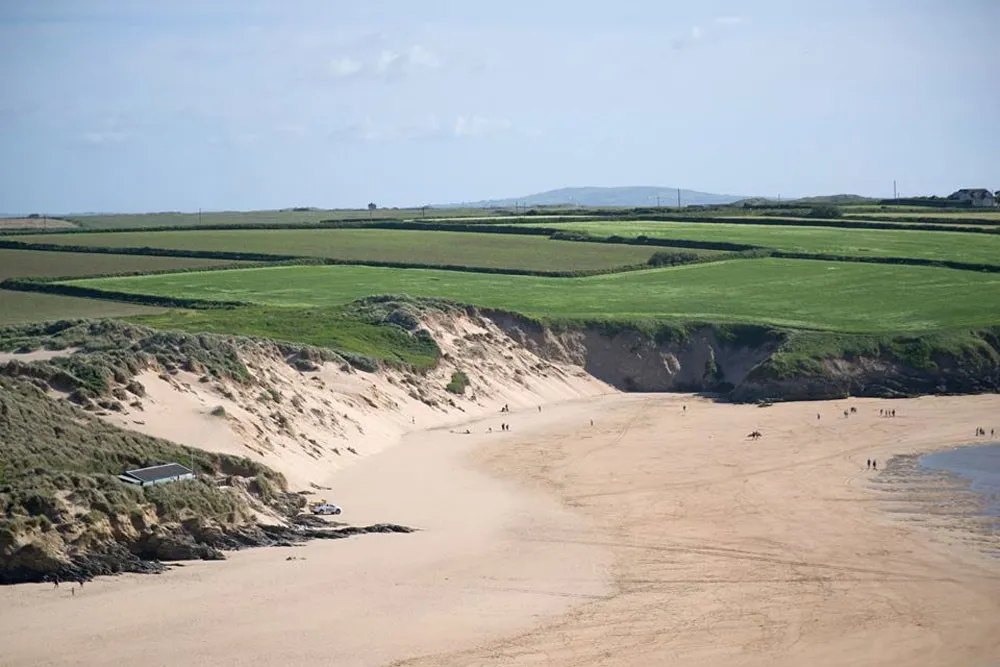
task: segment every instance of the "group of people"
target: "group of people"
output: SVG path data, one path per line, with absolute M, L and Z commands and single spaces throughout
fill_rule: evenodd
M 986 430 L 981 427 L 977 427 L 976 432 L 976 436 L 986 436 Z M 995 433 L 995 429 L 990 429 L 989 436 L 994 438 Z
M 59 575 L 55 574 L 50 578 L 54 585 L 54 589 L 58 589 L 60 587 L 61 579 Z M 86 580 L 84 576 L 81 575 L 74 580 L 78 583 L 80 589 L 82 589 Z M 71 582 L 71 595 L 75 596 L 76 592 L 76 588 L 72 587 L 72 579 Z
M 888 409 L 880 409 L 880 416 L 893 418 L 896 417 L 896 413 L 895 409 L 890 410 Z
M 868 469 L 873 470 L 877 470 L 877 463 L 876 459 L 868 459 L 867 464 Z

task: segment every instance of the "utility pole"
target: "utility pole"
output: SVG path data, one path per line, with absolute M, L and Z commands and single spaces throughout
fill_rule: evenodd
M 657 202 L 657 208 L 659 209 L 661 206 L 661 198 L 658 194 L 656 198 Z
M 680 188 L 677 188 L 677 207 L 681 209 L 681 193 Z
M 198 225 L 201 226 L 202 224 L 202 210 L 203 209 L 199 208 L 198 217 Z
M 897 184 L 895 178 L 893 181 L 894 200 L 898 198 L 897 189 Z

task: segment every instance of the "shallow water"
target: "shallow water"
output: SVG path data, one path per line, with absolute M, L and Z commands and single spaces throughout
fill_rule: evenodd
M 985 513 L 995 516 L 1000 516 L 1000 443 L 962 447 L 930 454 L 920 457 L 919 462 L 922 467 L 933 470 L 947 472 L 965 479 L 970 483 L 969 489 L 983 497 L 987 504 Z

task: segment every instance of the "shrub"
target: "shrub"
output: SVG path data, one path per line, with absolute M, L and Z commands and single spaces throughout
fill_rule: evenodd
M 222 406 L 218 406 L 213 408 L 211 412 L 212 416 L 220 417 L 224 417 L 226 414 L 225 408 Z
M 463 371 L 456 371 L 453 374 L 450 382 L 446 386 L 447 391 L 454 394 L 464 394 L 465 390 L 470 384 L 468 376 Z
M 821 204 L 811 207 L 807 215 L 811 218 L 821 218 L 825 219 L 832 218 L 839 218 L 842 216 L 842 212 L 840 208 L 831 204 Z
M 677 251 L 657 251 L 651 256 L 647 262 L 651 266 L 673 266 L 695 262 L 701 259 L 699 255 L 691 252 Z

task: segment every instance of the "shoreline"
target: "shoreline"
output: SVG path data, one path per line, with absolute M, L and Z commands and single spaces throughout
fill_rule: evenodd
M 990 513 L 990 507 L 996 504 L 996 495 L 973 490 L 974 480 L 953 471 L 929 466 L 922 462 L 925 456 L 987 446 L 998 446 L 995 442 L 967 443 L 894 456 L 887 461 L 885 469 L 872 483 L 872 489 L 882 495 L 883 511 L 901 521 L 914 523 L 930 531 L 929 539 L 966 544 L 994 558 L 1000 558 L 1000 516 Z
M 354 523 L 395 522 L 421 529 L 416 534 L 236 551 L 226 563 L 193 563 L 154 578 L 130 575 L 94 581 L 76 598 L 38 585 L 0 589 L 0 632 L 17 638 L 6 652 L 11 665 L 97 665 L 115 662 L 142 645 L 153 666 L 173 664 L 159 649 L 182 649 L 192 665 L 283 664 L 404 665 L 625 665 L 661 663 L 665 655 L 678 665 L 966 665 L 1000 651 L 1000 562 L 957 540 L 928 539 L 928 528 L 887 514 L 865 466 L 865 457 L 937 451 L 967 439 L 964 423 L 1000 413 L 1000 395 L 893 400 L 898 419 L 879 419 L 879 399 L 777 404 L 768 408 L 716 403 L 697 396 L 669 394 L 613 394 L 554 403 L 468 421 L 472 435 L 447 433 L 455 425 L 419 432 L 330 476 L 331 495 Z M 54 622 L 68 653 L 45 639 Z M 857 416 L 842 417 L 848 405 L 858 407 Z M 496 430 L 501 420 L 513 425 L 509 433 Z M 747 440 L 750 431 L 761 430 L 763 439 Z

